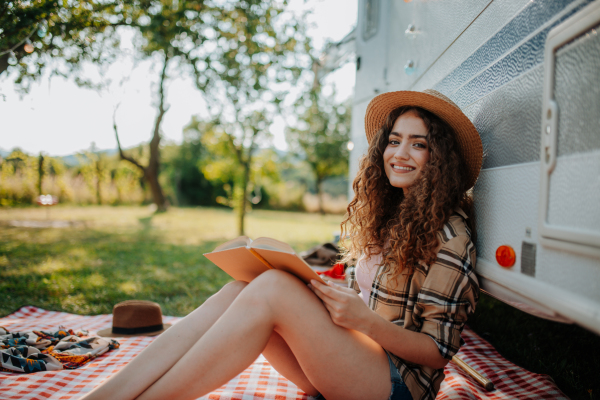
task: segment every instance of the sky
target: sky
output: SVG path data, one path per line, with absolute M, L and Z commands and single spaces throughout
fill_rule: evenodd
M 10 150 L 17 147 L 30 154 L 42 153 L 52 156 L 64 156 L 90 149 L 93 142 L 97 149 L 116 149 L 116 142 L 112 124 L 115 107 L 120 141 L 124 148 L 132 147 L 150 140 L 156 115 L 156 83 L 159 72 L 157 66 L 148 61 L 134 65 L 130 57 L 125 58 L 109 68 L 105 76 L 115 82 L 127 78 L 122 85 L 112 84 L 110 89 L 98 91 L 79 87 L 72 81 L 55 77 L 50 80 L 46 76 L 33 84 L 28 94 L 22 95 L 15 91 L 12 82 L 12 77 L 5 72 L 0 77 L 0 150 Z M 289 5 L 293 11 L 314 10 L 308 19 L 310 26 L 309 33 L 316 48 L 321 49 L 326 41 L 339 41 L 356 25 L 358 0 L 292 0 Z M 184 78 L 174 78 L 169 81 L 166 100 L 170 107 L 162 122 L 163 142 L 181 143 L 183 137 L 182 130 L 189 122 L 192 115 L 204 113 L 205 104 L 200 92 L 195 89 L 192 81 Z M 338 101 L 352 97 L 355 78 L 354 64 L 347 64 L 326 77 L 323 83 L 336 89 Z M 285 124 L 282 118 L 276 118 L 271 127 L 273 145 L 280 150 L 287 150 L 284 134 Z M 128 38 L 125 34 L 121 40 L 127 50 Z

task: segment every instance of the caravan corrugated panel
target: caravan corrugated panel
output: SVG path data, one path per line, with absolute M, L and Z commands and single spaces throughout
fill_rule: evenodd
M 508 303 L 547 318 L 576 322 L 600 333 L 600 259 L 596 252 L 551 246 L 542 238 L 539 226 L 540 220 L 542 125 L 544 58 L 547 38 L 552 29 L 578 15 L 593 2 L 589 0 L 554 0 L 536 1 L 515 0 L 511 1 L 427 2 L 391 2 L 389 37 L 379 39 L 387 42 L 388 53 L 378 59 L 389 68 L 387 90 L 397 90 L 435 88 L 448 96 L 462 108 L 480 132 L 486 153 L 481 174 L 474 190 L 478 231 L 478 272 L 484 289 Z M 555 96 L 559 111 L 556 166 L 549 178 L 547 223 L 600 233 L 600 73 L 600 36 L 591 31 L 556 51 L 556 79 Z M 513 268 L 502 268 L 495 262 L 495 251 L 502 244 L 521 251 Z M 353 138 L 364 137 L 364 128 L 360 125 L 368 100 L 362 92 L 354 107 Z M 418 61 L 412 75 L 404 74 L 404 60 L 414 59 Z M 409 23 L 420 33 L 413 39 L 404 34 Z M 354 164 L 367 147 L 364 140 L 364 148 L 357 148 L 351 157 Z M 366 87 L 367 71 L 357 77 L 357 86 Z
M 556 165 L 550 176 L 547 222 L 551 225 L 587 230 L 600 235 L 600 212 L 589 212 L 600 207 L 600 84 L 600 34 L 595 26 L 572 42 L 565 45 L 556 52 L 554 97 L 559 109 Z

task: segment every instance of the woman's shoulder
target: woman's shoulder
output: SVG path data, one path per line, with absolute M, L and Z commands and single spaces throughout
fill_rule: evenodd
M 460 209 L 456 209 L 449 220 L 439 232 L 439 236 L 440 242 L 438 248 L 436 261 L 424 268 L 422 272 L 424 281 L 423 286 L 428 288 L 435 287 L 441 293 L 447 293 L 446 290 L 454 292 L 456 288 L 449 287 L 459 282 L 469 282 L 468 286 L 463 284 L 461 293 L 466 293 L 472 290 L 478 291 L 478 282 L 475 274 L 476 252 L 474 243 L 471 240 L 471 233 L 466 222 L 468 216 Z
M 454 244 L 463 243 L 463 245 L 467 245 L 471 240 L 471 231 L 468 226 L 467 222 L 468 216 L 461 208 L 456 208 L 453 213 L 443 227 L 438 233 L 440 244 L 440 248 L 444 247 L 447 243 L 451 242 Z M 451 240 L 456 238 L 460 238 L 457 240 Z
M 470 274 L 474 272 L 474 268 L 476 261 L 476 249 L 471 237 L 471 231 L 467 223 L 468 216 L 462 209 L 457 208 L 443 227 L 438 233 L 439 244 L 437 250 L 438 258 L 437 256 L 438 263 L 455 264 L 460 270 L 465 266 L 469 266 L 465 272 Z

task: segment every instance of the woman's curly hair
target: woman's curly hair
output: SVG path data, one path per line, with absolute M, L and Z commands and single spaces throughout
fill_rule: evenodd
M 360 161 L 358 173 L 353 183 L 355 196 L 347 208 L 347 217 L 342 223 L 342 237 L 349 238 L 350 244 L 344 255 L 344 261 L 356 260 L 363 252 L 366 257 L 383 252 L 383 264 L 390 275 L 396 277 L 407 267 L 411 274 L 420 260 L 428 265 L 436 261 L 437 234 L 448 220 L 456 207 L 460 205 L 467 214 L 471 213 L 472 203 L 466 187 L 467 178 L 466 169 L 451 127 L 444 121 L 429 111 L 416 107 L 400 107 L 390 112 L 385 123 L 372 140 L 367 153 Z M 403 190 L 392 186 L 384 170 L 383 154 L 389 142 L 389 136 L 398 117 L 412 110 L 424 121 L 428 131 L 427 140 L 430 152 L 430 160 L 424 167 L 405 197 Z

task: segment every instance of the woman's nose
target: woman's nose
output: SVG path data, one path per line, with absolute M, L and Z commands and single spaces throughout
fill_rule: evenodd
M 409 155 L 407 146 L 404 143 L 399 146 L 394 154 L 394 158 L 400 160 L 405 160 L 409 159 Z

